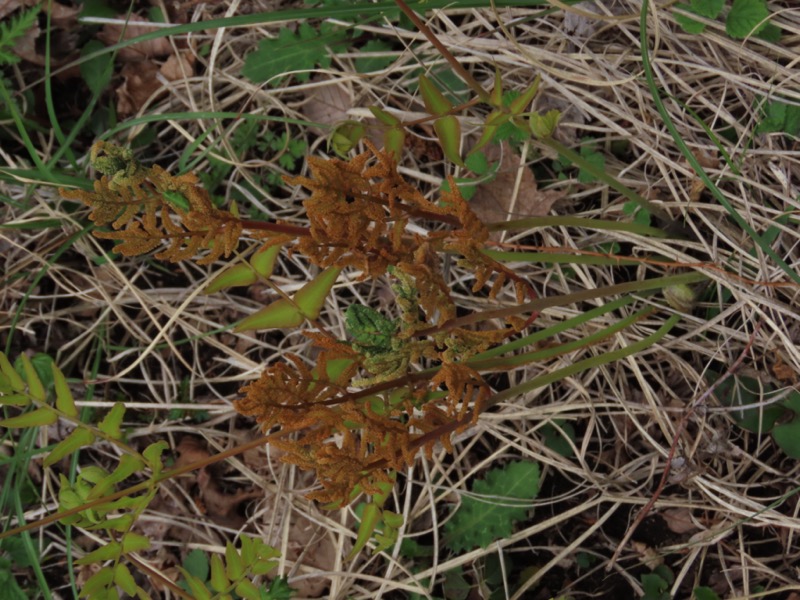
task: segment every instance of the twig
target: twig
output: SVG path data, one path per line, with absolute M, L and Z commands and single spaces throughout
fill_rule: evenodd
M 671 466 L 679 440 L 697 407 L 704 403 L 709 396 L 740 367 L 744 359 L 754 342 L 756 336 L 763 322 L 759 322 L 756 326 L 745 347 L 733 365 L 702 394 L 692 402 L 679 423 L 668 454 L 665 467 L 657 488 L 650 499 L 641 510 L 623 538 L 620 542 L 605 569 L 608 572 L 613 568 L 622 550 L 658 500 L 665 486 L 671 471 Z

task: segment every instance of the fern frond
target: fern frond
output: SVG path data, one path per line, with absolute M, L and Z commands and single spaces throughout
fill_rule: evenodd
M 228 257 L 235 251 L 244 228 L 242 221 L 235 214 L 215 208 L 207 191 L 200 187 L 198 178 L 192 173 L 175 177 L 159 166 L 143 167 L 134 157 L 132 151 L 99 141 L 92 149 L 91 159 L 93 166 L 104 175 L 94 183 L 94 191 L 72 190 L 60 190 L 63 197 L 80 201 L 92 208 L 89 218 L 100 226 L 110 225 L 114 231 L 97 231 L 93 234 L 98 238 L 119 241 L 115 250 L 126 256 L 137 256 L 153 251 L 167 241 L 167 248 L 156 254 L 157 258 L 174 262 L 193 258 L 203 251 L 208 253 L 198 260 L 198 264 L 211 264 L 222 256 Z
M 20 59 L 12 50 L 18 39 L 24 35 L 35 23 L 41 8 L 35 7 L 20 13 L 11 19 L 0 22 L 0 66 L 13 64 L 17 63 Z

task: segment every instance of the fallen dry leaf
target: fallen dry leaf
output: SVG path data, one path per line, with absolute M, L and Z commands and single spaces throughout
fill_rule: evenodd
M 177 55 L 171 54 L 160 68 L 160 73 L 164 76 L 167 81 L 175 81 L 188 78 L 194 75 L 194 54 L 187 50 L 183 50 Z
M 128 20 L 127 24 L 106 24 L 98 34 L 98 39 L 107 45 L 112 45 L 122 41 L 126 41 L 159 29 L 152 25 L 147 19 L 133 14 Z M 168 56 L 173 51 L 167 38 L 162 37 L 133 44 L 119 50 L 117 58 L 122 61 L 141 61 L 147 58 Z M 126 21 L 126 15 L 120 15 L 116 17 L 121 21 Z
M 539 191 L 533 172 L 527 166 L 522 165 L 520 174 L 520 159 L 512 150 L 509 144 L 504 142 L 499 146 L 491 146 L 485 153 L 489 163 L 501 159 L 496 177 L 491 181 L 479 185 L 473 197 L 468 204 L 484 223 L 500 222 L 513 218 L 521 218 L 547 215 L 555 202 L 565 196 L 563 191 Z M 517 195 L 514 200 L 514 191 L 518 175 L 521 179 Z M 501 232 L 494 232 L 491 239 L 499 239 Z
M 338 80 L 326 75 L 322 74 L 313 76 L 311 83 L 318 85 L 309 92 L 309 98 L 303 105 L 301 110 L 307 120 L 324 126 L 340 123 L 349 118 L 347 112 L 353 104 L 352 91 Z
M 157 77 L 159 66 L 150 61 L 143 61 L 136 63 L 126 63 L 121 72 L 124 79 L 123 84 L 116 90 L 117 98 L 117 111 L 122 116 L 128 116 L 137 113 L 146 103 L 162 86 Z
M 4 18 L 19 8 L 33 6 L 39 4 L 39 0 L 0 0 L 0 19 Z
M 663 511 L 662 516 L 668 527 L 672 531 L 678 534 L 688 533 L 700 529 L 693 521 L 691 515 L 691 511 L 687 508 L 671 508 Z

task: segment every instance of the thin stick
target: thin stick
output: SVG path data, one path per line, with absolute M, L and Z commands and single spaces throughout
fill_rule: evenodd
M 704 403 L 711 394 L 740 367 L 742 362 L 754 343 L 755 338 L 763 322 L 759 322 L 756 326 L 745 347 L 733 365 L 701 395 L 691 403 L 680 422 L 675 434 L 667 457 L 666 464 L 657 488 L 653 495 L 641 510 L 617 547 L 609 562 L 605 568 L 606 572 L 612 570 L 622 550 L 658 500 L 665 486 L 671 471 L 671 465 L 677 449 L 678 442 L 697 407 Z

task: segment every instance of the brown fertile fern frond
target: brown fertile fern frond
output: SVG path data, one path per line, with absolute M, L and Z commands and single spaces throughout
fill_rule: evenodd
M 104 175 L 94 183 L 94 191 L 74 190 L 61 190 L 62 197 L 78 200 L 92 208 L 89 218 L 99 226 L 111 225 L 113 231 L 98 231 L 93 233 L 97 238 L 119 241 L 115 250 L 126 256 L 135 256 L 147 253 L 168 242 L 168 247 L 154 256 L 160 259 L 175 262 L 195 257 L 199 252 L 208 252 L 197 264 L 210 264 L 222 256 L 229 257 L 236 248 L 243 231 L 242 222 L 235 214 L 214 208 L 207 191 L 200 186 L 194 173 L 173 176 L 159 166 L 144 167 L 134 159 L 131 151 L 98 141 L 93 148 L 91 156 L 93 166 Z

